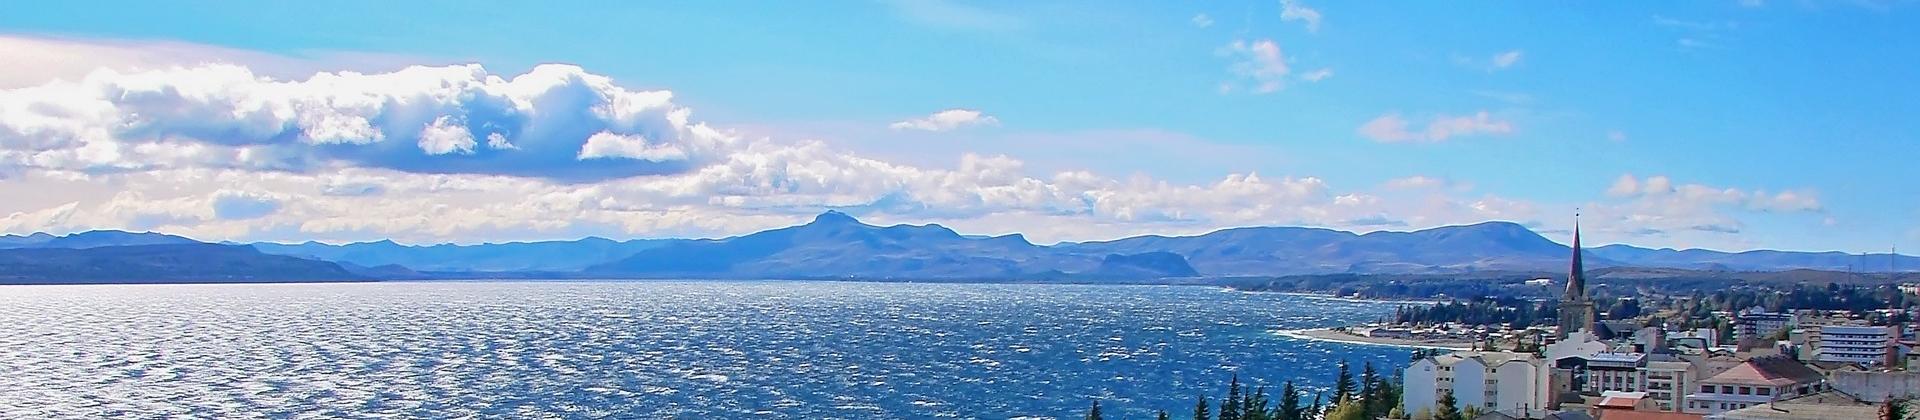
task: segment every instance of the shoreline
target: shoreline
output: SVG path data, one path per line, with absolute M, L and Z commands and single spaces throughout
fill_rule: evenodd
M 1311 329 L 1279 330 L 1274 332 L 1282 336 L 1304 340 L 1341 343 L 1346 344 L 1369 345 L 1411 348 L 1455 350 L 1469 350 L 1473 348 L 1473 343 L 1467 342 L 1450 342 L 1372 337 L 1367 337 L 1336 330 L 1332 328 L 1313 328 Z

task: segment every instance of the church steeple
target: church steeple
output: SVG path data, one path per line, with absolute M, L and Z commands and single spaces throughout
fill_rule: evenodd
M 1569 275 L 1564 297 L 1568 300 L 1586 300 L 1586 288 L 1585 284 L 1579 221 L 1576 214 L 1576 223 L 1573 230 L 1573 236 L 1571 246 L 1571 259 Z
M 1579 220 L 1577 213 L 1571 246 L 1570 270 L 1568 275 L 1566 289 L 1559 303 L 1558 326 L 1556 337 L 1562 340 L 1567 339 L 1572 332 L 1579 330 L 1590 330 L 1594 328 L 1595 316 L 1594 305 L 1587 295 L 1584 272 Z

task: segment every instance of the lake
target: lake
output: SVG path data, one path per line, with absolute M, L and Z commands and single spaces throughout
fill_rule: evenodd
M 198 417 L 920 418 L 1080 417 L 1091 399 L 1099 399 L 1109 415 L 1143 419 L 1159 408 L 1185 415 L 1200 392 L 1218 397 L 1230 375 L 1270 382 L 1296 378 L 1321 391 L 1333 381 L 1336 360 L 1370 361 L 1388 373 L 1407 363 L 1408 349 L 1307 341 L 1275 335 L 1273 330 L 1327 326 L 1377 319 L 1392 312 L 1393 305 L 1294 295 L 1234 292 L 1211 287 L 726 281 L 517 281 L 329 284 L 0 286 L 0 417 L 24 418 L 180 415 Z

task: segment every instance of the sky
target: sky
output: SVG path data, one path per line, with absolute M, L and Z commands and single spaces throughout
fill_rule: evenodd
M 1677 248 L 1881 251 L 1900 245 L 1920 251 L 1920 21 L 1920 1 L 1748 1 L 1583 5 L 1519 2 L 1467 9 L 1446 3 L 1289 1 L 1136 2 L 862 1 L 779 3 L 722 1 L 644 2 L 336 1 L 35 2 L 10 5 L 0 20 L 0 163 L 0 232 L 161 231 L 205 240 L 466 243 L 580 238 L 724 237 L 804 222 L 823 210 L 840 210 L 874 224 L 938 223 L 968 234 L 1022 233 L 1037 243 L 1109 239 L 1140 234 L 1184 235 L 1237 226 L 1316 226 L 1355 231 L 1408 230 L 1495 220 L 1519 222 L 1564 243 L 1578 213 L 1586 242 Z

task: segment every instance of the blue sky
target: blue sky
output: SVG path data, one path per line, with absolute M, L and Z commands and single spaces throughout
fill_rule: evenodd
M 1742 1 L 1626 4 L 1579 8 L 1540 2 L 1467 9 L 1448 3 L 1302 2 L 680 2 L 608 5 L 601 2 L 120 2 L 19 4 L 0 17 L 0 33 L 44 51 L 96 46 L 104 52 L 12 73 L 13 88 L 81 78 L 90 64 L 128 73 L 208 62 L 236 63 L 273 80 L 305 80 L 317 71 L 389 72 L 408 65 L 476 64 L 507 80 L 545 63 L 567 63 L 633 91 L 671 90 L 673 104 L 749 143 L 763 139 L 786 147 L 816 141 L 833 152 L 896 166 L 807 189 L 777 180 L 749 189 L 714 180 L 705 198 L 680 195 L 675 206 L 601 205 L 591 221 L 554 227 L 506 221 L 518 212 L 481 212 L 465 223 L 392 225 L 352 220 L 351 205 L 277 186 L 187 188 L 172 195 L 149 189 L 127 198 L 126 189 L 247 171 L 324 178 L 348 174 L 391 185 L 501 174 L 530 184 L 468 197 L 426 198 L 415 206 L 525 197 L 528 192 L 623 197 L 618 189 L 660 190 L 602 178 L 683 176 L 768 146 L 691 146 L 688 159 L 664 166 L 579 160 L 586 166 L 521 165 L 514 171 L 463 170 L 460 162 L 417 158 L 363 159 L 323 153 L 314 167 L 176 164 L 107 171 L 19 161 L 0 187 L 21 192 L 94 189 L 8 208 L 7 231 L 146 227 L 227 239 L 402 239 L 464 242 L 580 236 L 717 236 L 782 225 L 829 207 L 885 222 L 936 222 L 983 233 L 1022 231 L 1043 240 L 1097 239 L 1136 233 L 1188 233 L 1226 226 L 1306 224 L 1358 230 L 1405 229 L 1497 219 L 1520 221 L 1544 231 L 1564 230 L 1579 207 L 1601 241 L 1680 247 L 1872 250 L 1920 240 L 1920 193 L 1911 164 L 1920 146 L 1920 13 L 1913 2 Z M 1304 192 L 1273 201 L 1218 191 L 1223 178 L 1250 172 Z M 277 202 L 263 215 L 235 221 L 195 206 L 239 195 Z M 888 128 L 891 124 L 954 109 L 979 112 L 973 120 L 930 130 Z M 1067 203 L 1002 198 L 1026 184 L 1005 176 L 1036 180 Z M 117 136 L 115 142 L 252 144 L 263 140 Z M 981 177 L 962 155 L 1017 160 L 1017 168 Z M 179 206 L 161 218 L 115 210 L 143 200 Z M 1097 174 L 1107 188 L 1066 189 L 1060 172 Z M 973 183 L 868 180 L 902 174 L 987 180 Z M 19 47 L 12 62 L 46 52 Z M 1185 186 L 1212 187 L 1211 192 L 1172 193 Z M 301 219 L 339 220 L 341 226 L 317 226 Z M 593 173 L 585 180 L 542 173 Z

